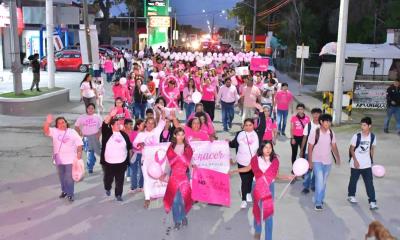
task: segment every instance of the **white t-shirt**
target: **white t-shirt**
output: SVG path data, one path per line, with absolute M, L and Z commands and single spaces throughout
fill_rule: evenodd
M 98 132 L 102 125 L 102 120 L 100 116 L 96 114 L 91 115 L 85 114 L 79 116 L 75 123 L 75 127 L 78 127 L 82 133 L 83 135 L 87 136 L 95 134 Z
M 243 166 L 248 166 L 252 157 L 257 154 L 257 151 L 259 147 L 259 141 L 257 133 L 255 131 L 249 132 L 248 132 L 243 131 L 238 134 L 237 141 L 239 144 L 238 150 L 237 154 L 236 159 L 239 164 Z M 246 137 L 247 134 L 247 139 Z
M 271 165 L 271 162 L 270 161 L 266 161 L 262 158 L 264 157 L 258 157 L 258 165 L 260 169 L 264 174 Z M 275 180 L 274 178 L 272 182 L 276 181 Z
M 165 126 L 165 120 L 160 119 L 156 127 L 151 131 L 144 130 L 144 131 L 138 133 L 138 134 L 134 140 L 133 143 L 133 147 L 137 148 L 138 144 L 140 143 L 144 143 L 144 145 L 149 145 L 158 144 L 160 141 L 160 136 Z M 140 152 L 141 154 L 141 150 L 137 152 Z
M 116 164 L 121 163 L 125 161 L 128 153 L 127 151 L 125 139 L 124 138 L 120 132 L 113 132 L 113 134 L 107 142 L 105 152 L 105 161 L 108 163 L 112 164 Z
M 95 96 L 94 87 L 95 89 L 94 83 L 92 83 L 93 89 L 90 88 L 90 83 L 86 81 L 81 84 L 80 89 L 84 91 L 82 91 L 82 96 L 86 98 L 90 98 L 95 97 Z
M 315 124 L 312 120 L 310 123 L 311 123 L 311 127 L 310 134 L 316 130 L 316 129 L 320 127 L 320 125 L 319 124 Z M 306 124 L 304 127 L 303 132 L 303 136 L 308 136 L 308 128 L 309 124 Z M 308 148 L 309 147 L 305 146 L 306 148 L 306 152 L 304 153 L 308 154 Z M 306 144 L 307 145 L 308 145 L 307 141 Z
M 369 136 L 363 136 L 365 135 L 361 134 L 361 139 L 360 144 L 355 151 L 355 155 L 358 161 L 360 166 L 359 169 L 363 169 L 370 168 L 372 164 L 371 158 L 370 156 L 371 134 L 367 135 Z M 351 145 L 355 147 L 356 145 L 357 138 L 357 134 L 354 134 L 351 140 Z M 353 157 L 350 162 L 350 164 L 351 168 L 355 168 L 354 166 L 354 162 Z M 374 141 L 371 145 L 376 146 L 376 135 Z
M 53 153 L 56 154 L 57 152 L 61 160 L 61 164 L 65 165 L 68 164 L 72 164 L 73 162 L 77 157 L 77 149 L 78 147 L 83 145 L 82 139 L 81 138 L 77 132 L 73 129 L 67 128 L 66 132 L 61 130 L 57 128 L 50 128 L 49 135 L 51 138 L 52 136 L 53 144 Z M 63 142 L 62 145 L 61 145 L 61 141 Z

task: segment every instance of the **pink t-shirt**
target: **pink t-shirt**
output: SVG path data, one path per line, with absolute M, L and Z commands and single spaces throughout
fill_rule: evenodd
M 263 136 L 263 140 L 266 141 L 272 141 L 273 139 L 273 131 L 278 128 L 277 127 L 276 121 L 273 121 L 272 118 L 268 118 L 267 120 L 266 118 L 266 126 L 265 131 Z
M 207 101 L 215 101 L 215 86 L 212 85 L 214 84 L 210 84 L 208 85 L 204 85 L 202 88 L 202 100 Z
M 131 101 L 131 97 L 129 93 L 129 91 L 127 87 L 119 84 L 120 85 L 114 85 L 112 88 L 112 90 L 114 94 L 114 99 L 118 98 L 118 97 L 122 98 L 123 101 L 127 101 L 129 102 Z
M 286 91 L 278 91 L 275 96 L 275 100 L 277 107 L 278 110 L 288 110 L 289 108 L 289 106 L 293 100 L 293 96 L 291 92 L 288 90 Z
M 180 87 L 179 85 L 179 90 L 182 92 L 188 80 L 187 76 L 185 75 L 181 76 L 180 76 L 176 79 L 179 81 Z
M 140 131 L 131 131 L 128 136 L 129 136 L 130 141 L 133 143 L 134 139 L 135 139 L 139 132 Z
M 303 131 L 306 126 L 310 121 L 310 118 L 307 116 L 306 116 L 302 119 L 301 119 L 295 115 L 296 116 L 292 116 L 291 121 L 290 121 L 292 125 L 293 136 L 303 136 Z
M 188 141 L 209 141 L 209 135 L 205 132 L 201 130 L 199 131 L 193 131 L 190 127 L 186 126 L 185 125 L 184 131 L 185 129 L 185 135 Z
M 179 106 L 178 103 L 178 98 L 180 97 L 180 93 L 178 88 L 174 87 L 173 88 L 167 87 L 166 86 L 163 94 L 165 98 L 166 102 L 166 107 L 172 108 L 176 108 Z
M 78 127 L 84 136 L 87 136 L 92 135 L 98 133 L 98 132 L 102 125 L 102 120 L 100 116 L 96 114 L 91 115 L 85 114 L 79 116 L 75 123 L 75 127 Z
M 257 99 L 260 95 L 261 94 L 259 88 L 258 88 L 255 86 L 250 87 L 246 86 L 244 86 L 242 92 L 242 93 L 244 97 L 244 107 L 251 107 L 249 108 L 255 107 Z
M 48 129 L 50 130 L 49 136 L 52 137 L 53 141 L 53 152 L 54 154 L 58 153 L 61 160 L 61 164 L 65 165 L 68 164 L 72 164 L 73 162 L 77 157 L 77 149 L 78 147 L 83 145 L 82 139 L 77 132 L 73 129 L 68 128 L 66 132 L 61 130 L 57 128 L 52 128 Z M 61 148 L 60 147 L 61 144 Z
M 312 131 L 309 136 L 308 141 L 309 144 L 313 144 L 314 146 L 312 153 L 312 161 L 315 162 L 320 162 L 326 165 L 331 164 L 332 164 L 333 160 L 332 153 L 331 155 L 332 148 L 331 143 L 336 143 L 336 138 L 334 133 L 332 133 L 333 135 L 332 140 L 331 142 L 330 133 L 331 129 L 325 133 L 324 132 L 320 130 L 319 138 L 317 143 L 318 144 L 314 145 L 315 141 L 316 131 Z
M 105 73 L 112 73 L 114 72 L 113 63 L 111 60 L 106 60 L 104 63 L 104 69 Z

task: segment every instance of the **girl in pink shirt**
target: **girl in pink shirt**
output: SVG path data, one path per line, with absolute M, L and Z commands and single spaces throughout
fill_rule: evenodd
M 131 119 L 131 115 L 129 111 L 125 106 L 124 108 L 124 103 L 122 99 L 118 97 L 115 100 L 115 104 L 113 108 L 109 111 L 111 112 L 114 110 L 112 109 L 117 109 L 116 115 L 114 117 L 118 119 L 122 127 L 124 124 L 124 120 L 127 119 Z
M 217 95 L 217 90 L 216 86 L 211 83 L 211 79 L 208 77 L 203 80 L 203 81 L 201 85 L 200 91 L 202 94 L 202 98 L 201 102 L 202 102 L 204 107 L 204 111 L 208 113 L 209 114 L 212 121 L 214 120 L 215 104 L 215 99 Z
M 114 95 L 114 99 L 120 98 L 126 103 L 130 103 L 131 101 L 131 97 L 127 86 L 126 85 L 126 78 L 121 78 L 120 80 L 116 82 L 116 83 L 112 88 L 113 93 Z
M 176 79 L 175 78 L 171 76 L 172 77 L 169 77 L 161 83 L 162 88 L 162 94 L 164 97 L 166 101 L 166 107 L 171 108 L 178 108 L 178 100 L 180 97 L 180 93 L 178 88 L 177 87 Z M 168 81 L 169 82 L 164 82 L 164 81 Z M 167 86 L 165 85 L 168 84 Z
M 269 141 L 273 143 L 274 145 L 276 144 L 277 126 L 276 122 L 272 119 L 270 115 L 271 109 L 269 106 L 265 106 L 263 107 L 266 120 L 266 126 L 265 131 L 263 137 L 263 141 Z
M 297 112 L 297 114 L 293 116 L 292 117 L 290 121 L 291 125 L 291 139 L 292 157 L 291 159 L 293 164 L 297 157 L 298 151 L 299 147 L 300 149 L 301 147 L 303 136 L 303 131 L 305 127 L 310 122 L 310 118 L 309 117 L 305 115 L 304 110 L 305 106 L 301 103 L 299 103 L 296 108 Z
M 109 84 L 112 80 L 112 78 L 114 71 L 114 65 L 111 57 L 109 56 L 108 56 L 104 63 L 104 70 L 106 74 L 107 78 L 106 79 Z

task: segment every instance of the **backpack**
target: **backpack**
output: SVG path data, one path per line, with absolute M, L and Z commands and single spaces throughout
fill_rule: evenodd
M 371 134 L 370 139 L 370 147 L 369 149 L 370 153 L 371 163 L 373 163 L 373 158 L 371 152 L 372 147 L 373 143 L 375 140 L 375 135 L 373 133 L 369 133 Z M 354 149 L 354 151 L 360 146 L 361 142 L 361 133 L 357 133 L 356 138 L 356 145 Z M 349 162 L 350 162 L 352 157 L 351 152 L 351 146 L 350 144 L 349 151 Z

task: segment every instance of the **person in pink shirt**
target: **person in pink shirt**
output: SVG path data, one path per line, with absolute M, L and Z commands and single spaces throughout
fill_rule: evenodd
M 165 81 L 169 81 L 167 82 L 163 82 L 161 83 L 162 95 L 165 98 L 166 102 L 166 107 L 171 108 L 178 108 L 178 99 L 180 98 L 180 94 L 179 89 L 177 86 L 177 84 L 176 80 L 173 76 L 169 76 Z M 169 84 L 166 86 L 164 85 Z
M 259 88 L 255 86 L 254 87 L 253 79 L 250 79 L 246 76 L 244 76 L 247 81 L 241 92 L 241 98 L 243 101 L 243 113 L 242 117 L 243 121 L 247 118 L 253 118 L 255 111 L 257 102 L 259 102 L 261 96 L 261 92 Z
M 113 62 L 111 56 L 107 56 L 107 58 L 104 63 L 104 72 L 105 72 L 107 77 L 106 78 L 106 79 L 109 84 L 112 80 L 113 75 L 114 71 L 114 67 Z
M 124 103 L 127 104 L 131 102 L 131 96 L 129 92 L 128 88 L 126 85 L 127 81 L 125 77 L 119 79 L 112 88 L 113 93 L 114 95 L 114 99 L 121 98 Z
M 297 114 L 292 116 L 292 117 L 290 121 L 291 125 L 290 127 L 291 141 L 292 155 L 291 159 L 293 164 L 297 157 L 298 149 L 301 148 L 301 145 L 303 137 L 303 133 L 305 126 L 307 126 L 310 121 L 310 119 L 304 112 L 305 108 L 305 104 L 299 103 L 296 108 L 297 112 Z
M 217 89 L 215 85 L 211 83 L 211 79 L 208 77 L 202 81 L 200 91 L 202 94 L 202 98 L 201 103 L 202 103 L 204 107 L 204 111 L 208 113 L 212 121 L 214 120 L 215 105 L 215 101 L 217 94 Z
M 255 76 L 254 77 L 254 83 L 255 81 L 254 85 L 260 89 L 262 89 L 264 85 L 264 79 L 260 74 L 260 72 L 256 72 Z
M 275 121 L 271 117 L 271 110 L 270 106 L 266 105 L 264 106 L 263 106 L 266 123 L 265 131 L 263 137 L 263 142 L 267 141 L 271 142 L 275 145 L 276 144 L 277 130 L 277 125 Z
M 183 69 L 180 69 L 178 73 L 177 82 L 178 80 L 179 86 L 180 96 L 179 101 L 181 109 L 182 110 L 183 110 L 184 102 L 183 92 L 186 84 L 188 80 L 187 76 L 184 73 Z
M 135 122 L 133 130 L 128 135 L 133 147 L 133 155 L 130 161 L 130 165 L 128 169 L 128 174 L 126 174 L 130 177 L 131 187 L 130 192 L 135 193 L 143 190 L 143 175 L 141 171 L 141 159 L 142 155 L 140 149 L 136 148 L 133 144 L 134 141 L 139 133 L 144 131 L 145 127 L 145 125 L 144 120 L 140 119 L 136 119 Z M 133 173 L 137 173 L 135 175 L 131 174 Z
M 131 119 L 131 115 L 129 111 L 125 106 L 124 108 L 124 103 L 122 99 L 118 97 L 115 99 L 115 103 L 113 108 L 112 108 L 110 112 L 114 109 L 118 109 L 117 110 L 115 117 L 116 118 L 119 120 L 121 126 L 123 126 L 125 118 L 126 119 Z
M 199 118 L 197 117 L 190 119 L 187 125 L 184 127 L 187 139 L 189 140 L 187 141 L 208 141 L 210 140 L 209 135 L 205 132 L 201 130 L 201 122 Z
M 194 112 L 195 104 L 192 99 L 192 95 L 196 90 L 194 79 L 190 78 L 187 83 L 183 91 L 184 106 L 186 114 L 186 121 L 188 120 L 190 115 Z
M 278 131 L 280 135 L 286 136 L 285 133 L 287 119 L 289 108 L 289 106 L 292 110 L 293 97 L 292 93 L 288 90 L 288 84 L 286 83 L 282 83 L 281 88 L 282 89 L 275 94 L 275 99 L 274 103 L 277 110 L 277 115 Z

